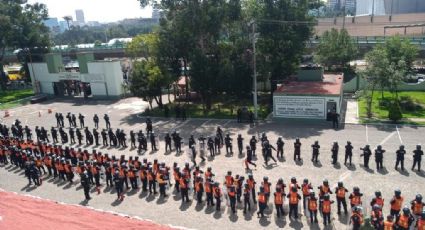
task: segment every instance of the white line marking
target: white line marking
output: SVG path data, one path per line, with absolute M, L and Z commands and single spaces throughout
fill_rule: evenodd
M 399 130 L 397 125 L 396 124 L 396 129 L 401 145 L 403 143 Z
M 368 132 L 368 127 L 366 124 L 365 128 L 366 126 L 366 143 L 370 142 L 369 141 Z
M 387 136 L 379 145 L 382 145 L 388 141 L 396 132 L 393 132 Z
M 221 126 L 224 127 L 229 123 L 232 122 L 230 120 L 226 122 Z
M 351 171 L 347 171 L 345 172 L 339 176 L 339 178 L 338 182 L 342 182 L 346 179 L 351 176 L 352 172 Z M 337 187 L 338 184 L 336 182 L 332 187 L 333 189 L 333 187 Z

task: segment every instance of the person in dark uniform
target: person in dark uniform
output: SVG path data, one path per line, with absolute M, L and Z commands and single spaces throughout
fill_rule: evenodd
M 156 141 L 155 137 L 156 137 L 154 132 L 152 131 L 151 130 L 149 137 L 150 135 L 151 149 L 152 151 L 156 151 L 158 150 L 156 146 Z
M 243 139 L 245 138 L 242 138 L 241 134 L 238 134 L 237 140 L 239 155 L 242 155 L 243 149 Z
M 399 149 L 396 152 L 396 159 L 395 170 L 398 170 L 398 165 L 401 164 L 401 169 L 402 171 L 406 170 L 404 168 L 404 155 L 406 154 L 405 147 L 404 145 L 400 145 Z
M 66 118 L 67 118 L 69 123 L 69 127 L 72 127 L 73 126 L 72 117 L 70 112 L 68 112 L 67 116 L 66 114 Z
M 61 127 L 61 123 L 59 113 L 56 112 L 55 115 L 56 120 L 57 124 L 57 127 Z
M 75 127 L 77 127 L 76 119 L 77 119 L 74 113 L 73 115 L 72 113 L 71 117 L 72 121 L 72 125 Z
M 147 134 L 148 134 L 153 131 L 153 127 L 152 122 L 150 118 L 147 118 L 146 121 L 146 130 Z
M 331 113 L 331 117 L 333 126 L 333 128 L 337 128 L 338 130 L 339 122 L 339 115 L 334 109 Z
M 87 126 L 84 130 L 86 139 L 86 145 L 92 145 L 93 143 L 93 136 L 89 130 Z
M 106 126 L 106 129 L 110 129 L 111 128 L 110 119 L 108 115 L 106 114 L 104 114 L 104 118 Z
M 181 153 L 181 149 L 182 139 L 179 134 L 177 131 L 174 139 L 175 147 L 176 151 L 178 154 Z
M 52 139 L 54 143 L 57 143 L 58 141 L 58 131 L 53 127 L 52 126 L 51 131 Z M 30 140 L 32 139 L 27 139 Z M 28 135 L 27 136 L 28 138 Z
M 84 122 L 84 118 L 85 118 L 80 112 L 78 118 L 80 123 L 80 127 L 81 129 L 85 127 Z
M 232 144 L 232 138 L 230 138 L 230 134 L 226 134 L 226 136 L 224 140 L 226 148 L 226 154 L 231 155 L 233 155 Z
M 312 145 L 311 144 L 312 150 L 312 157 L 311 161 L 315 163 L 318 163 L 318 159 L 320 146 L 318 141 L 314 141 L 316 142 Z
M 294 161 L 301 161 L 301 145 L 302 145 L 299 139 L 300 138 L 296 138 L 295 142 L 294 143 Z
M 99 133 L 94 127 L 93 132 L 93 134 L 96 146 L 100 145 L 99 144 Z
M 48 139 L 48 134 L 46 129 L 43 128 L 45 127 L 41 127 L 41 130 L 40 130 L 43 137 L 44 141 L 49 142 L 50 142 L 49 137 Z
M 340 215 L 341 213 L 341 206 L 343 206 L 344 212 L 346 214 L 348 213 L 347 206 L 346 198 L 346 194 L 348 191 L 349 190 L 345 188 L 342 181 L 340 181 L 339 180 L 338 185 L 335 189 L 335 191 L 337 202 L 337 207 L 338 211 L 337 214 Z
M 99 118 L 97 114 L 96 113 L 93 117 L 93 121 L 95 125 L 95 128 L 98 129 L 99 127 Z
M 285 144 L 282 137 L 280 137 L 282 136 L 278 137 L 278 139 L 276 143 L 277 149 L 277 158 L 283 158 L 284 148 L 284 144 Z
M 250 143 L 250 147 L 252 152 L 252 156 L 255 157 L 256 157 L 255 150 L 256 152 L 256 146 L 258 141 L 257 141 L 255 136 L 253 135 L 251 139 L 249 145 Z
M 89 181 L 87 172 L 85 172 L 81 174 L 81 179 L 80 179 L 82 187 L 83 187 L 85 198 L 86 200 L 90 200 L 91 198 L 89 193 L 90 191 L 90 183 Z
M 352 163 L 352 154 L 353 146 L 352 146 L 350 141 L 347 141 L 347 143 L 345 147 L 345 156 L 344 165 L 348 164 L 347 163 L 347 160 L 349 160 L 349 164 L 351 167 Z
M 101 132 L 102 139 L 103 145 L 104 146 L 108 146 L 108 144 L 107 133 L 105 129 L 104 128 Z
M 383 150 L 381 145 L 378 145 L 376 149 L 375 150 L 375 160 L 378 172 L 381 169 L 383 169 L 383 155 L 385 152 L 385 150 Z
M 369 161 L 370 157 L 372 154 L 371 149 L 370 151 L 370 146 L 368 143 L 364 148 L 360 148 L 363 152 L 360 156 L 364 158 L 364 166 L 365 168 L 369 168 Z
M 76 133 L 79 145 L 82 145 L 82 142 L 83 136 L 80 130 L 77 128 L 76 131 Z
M 220 138 L 217 134 L 214 139 L 214 143 L 215 153 L 220 153 L 221 145 L 221 143 Z
M 70 128 L 69 131 L 70 140 L 71 144 L 75 144 L 76 143 L 75 140 L 75 136 L 74 129 L 72 128 Z
M 335 141 L 333 144 L 332 149 L 331 147 L 332 157 L 332 164 L 334 164 L 334 165 L 338 162 L 338 158 L 339 146 L 337 142 Z
M 167 133 L 164 138 L 165 142 L 165 149 L 166 153 L 167 151 L 171 152 L 172 150 L 171 144 L 172 140 L 169 133 Z
M 118 169 L 117 171 L 116 169 L 113 179 L 113 183 L 114 181 L 117 196 L 117 200 L 121 200 L 121 202 L 124 198 L 123 191 L 123 182 L 124 182 L 122 178 L 120 178 Z
M 351 228 L 354 230 L 359 230 L 361 226 L 363 223 L 363 216 L 361 212 L 361 208 L 358 206 L 354 206 L 352 210 L 352 214 L 350 220 L 351 223 L 353 227 Z
M 421 145 L 417 144 L 419 145 L 416 145 L 416 149 L 413 151 L 414 155 L 413 156 L 413 160 L 412 171 L 413 171 L 417 163 L 418 167 L 418 172 L 422 171 L 421 170 L 421 163 L 422 155 L 424 155 L 423 151 L 421 149 Z
M 213 141 L 212 137 L 208 137 L 207 145 L 210 152 L 210 157 L 214 157 L 215 155 L 214 140 Z
M 409 209 L 410 208 L 405 207 L 403 208 L 403 212 L 402 214 L 398 214 L 396 218 L 395 225 L 396 229 L 401 230 L 409 230 L 415 220 Z
M 240 123 L 242 122 L 242 110 L 243 109 L 239 108 L 237 110 L 237 122 Z
M 133 130 L 130 131 L 130 136 L 131 148 L 136 148 L 136 138 L 135 134 Z

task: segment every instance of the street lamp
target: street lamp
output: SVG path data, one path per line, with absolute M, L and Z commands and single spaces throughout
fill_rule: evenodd
M 252 24 L 252 36 L 253 56 L 253 96 L 254 114 L 254 118 L 257 119 L 258 119 L 258 113 L 257 88 L 257 81 L 256 62 L 256 43 L 258 36 L 258 34 L 256 34 L 256 24 L 255 20 L 251 20 L 250 24 Z

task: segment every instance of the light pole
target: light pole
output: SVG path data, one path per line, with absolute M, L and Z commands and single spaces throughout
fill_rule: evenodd
M 252 27 L 252 37 L 253 55 L 253 96 L 254 114 L 254 118 L 257 119 L 258 117 L 258 113 L 257 90 L 257 82 L 256 63 L 256 42 L 257 38 L 256 31 L 256 24 L 255 20 L 253 20 L 251 21 Z

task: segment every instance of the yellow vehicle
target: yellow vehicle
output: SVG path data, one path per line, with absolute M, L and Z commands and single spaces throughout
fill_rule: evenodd
M 5 68 L 5 71 L 8 77 L 9 81 L 12 81 L 21 80 L 23 76 L 22 75 L 20 69 L 21 71 L 21 67 L 19 66 L 9 66 Z

